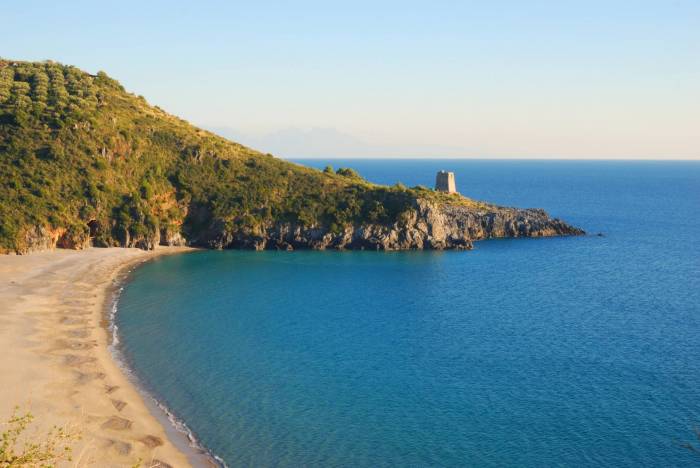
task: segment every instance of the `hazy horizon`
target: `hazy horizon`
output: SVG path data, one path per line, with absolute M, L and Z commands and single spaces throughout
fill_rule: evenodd
M 687 161 L 700 162 L 700 158 L 686 157 L 611 157 L 603 155 L 594 155 L 587 157 L 564 157 L 556 155 L 508 155 L 466 154 L 458 148 L 431 146 L 410 147 L 373 145 L 333 129 L 315 128 L 307 129 L 289 128 L 266 134 L 246 134 L 227 127 L 203 126 L 202 127 L 230 140 L 243 144 L 256 150 L 289 160 L 307 159 L 324 160 L 364 159 L 389 160 L 394 159 L 481 160 L 503 160 L 588 161 Z M 328 134 L 332 136 L 338 134 L 339 140 L 328 141 Z M 332 143 L 334 150 L 329 149 Z M 347 140 L 353 138 L 352 142 Z
M 171 113 L 260 150 L 285 158 L 410 157 L 528 159 L 649 159 L 700 160 L 700 3 L 693 1 L 541 2 L 430 2 L 360 2 L 336 6 L 325 2 L 265 3 L 153 1 L 146 4 L 128 0 L 106 7 L 82 0 L 68 4 L 31 0 L 2 6 L 6 41 L 0 56 L 20 60 L 55 60 L 93 72 L 104 70 L 130 90 Z

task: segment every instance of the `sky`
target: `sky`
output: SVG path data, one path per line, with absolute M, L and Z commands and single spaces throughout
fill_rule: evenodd
M 22 60 L 56 60 L 94 73 L 102 69 L 134 93 L 180 117 L 267 152 L 286 157 L 424 157 L 533 158 L 700 159 L 700 0 L 462 1 L 245 1 L 72 1 L 0 1 L 0 57 Z

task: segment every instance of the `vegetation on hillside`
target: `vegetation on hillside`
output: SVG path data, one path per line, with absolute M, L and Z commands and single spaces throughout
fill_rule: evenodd
M 332 232 L 354 223 L 394 223 L 417 197 L 447 197 L 426 189 L 408 189 L 400 185 L 388 187 L 369 184 L 350 169 L 317 171 L 277 159 L 204 131 L 147 103 L 144 98 L 126 92 L 119 83 L 102 72 L 94 76 L 76 68 L 52 62 L 19 62 L 0 59 L 0 251 L 24 251 L 39 227 L 57 239 L 59 246 L 79 247 L 91 241 L 97 246 L 125 245 L 150 246 L 163 236 L 167 237 L 182 233 L 195 245 L 212 229 L 230 232 L 258 232 L 273 222 L 287 221 L 303 226 L 322 226 Z M 465 198 L 453 198 L 452 202 L 471 203 Z

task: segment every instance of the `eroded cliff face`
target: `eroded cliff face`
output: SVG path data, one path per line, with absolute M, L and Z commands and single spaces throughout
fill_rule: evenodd
M 22 242 L 16 250 L 0 250 L 0 254 L 27 254 L 33 252 L 62 248 L 76 250 L 80 250 L 91 247 L 122 247 L 139 248 L 145 250 L 153 250 L 157 245 L 172 246 L 186 246 L 188 242 L 179 230 L 169 226 L 133 235 L 126 230 L 118 230 L 115 237 L 106 239 L 98 234 L 104 228 L 91 221 L 88 225 L 79 227 L 51 229 L 43 226 L 32 226 L 23 231 Z
M 543 209 L 519 209 L 485 205 L 480 208 L 458 205 L 443 205 L 425 200 L 416 200 L 413 206 L 393 225 L 367 224 L 346 227 L 338 233 L 319 226 L 305 227 L 290 223 L 276 223 L 256 232 L 238 231 L 228 231 L 222 226 L 213 226 L 192 240 L 192 244 L 215 249 L 227 248 L 292 250 L 297 249 L 407 250 L 412 249 L 473 249 L 473 241 L 491 238 L 514 237 L 537 237 L 583 235 L 584 231 L 557 219 L 550 218 Z
M 74 229 L 59 228 L 53 229 L 42 226 L 31 226 L 22 232 L 20 247 L 14 251 L 4 251 L 0 248 L 0 254 L 13 253 L 24 254 L 33 252 L 53 249 L 57 247 L 61 248 L 74 249 L 79 250 L 90 246 L 90 239 L 87 233 L 79 232 Z
M 200 230 L 190 233 L 186 236 L 171 226 L 137 236 L 124 232 L 118 243 L 110 245 L 101 244 L 93 240 L 92 244 L 98 246 L 111 246 L 134 247 L 150 250 L 157 245 L 191 245 L 214 249 L 291 250 L 302 249 L 398 250 L 423 249 L 473 249 L 473 241 L 494 238 L 536 237 L 583 235 L 585 232 L 558 219 L 551 218 L 543 209 L 520 209 L 481 204 L 476 207 L 457 204 L 444 204 L 418 199 L 394 224 L 388 225 L 369 223 L 346 227 L 339 231 L 334 231 L 322 226 L 308 227 L 293 223 L 280 222 L 253 229 L 235 229 L 218 220 L 212 221 Z M 51 230 L 37 227 L 27 232 L 25 252 L 49 249 L 56 247 L 78 249 L 89 247 L 92 242 L 86 231 L 72 230 Z

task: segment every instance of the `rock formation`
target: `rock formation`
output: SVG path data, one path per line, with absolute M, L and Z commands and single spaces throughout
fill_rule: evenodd
M 367 224 L 347 227 L 337 232 L 318 226 L 305 227 L 289 223 L 276 223 L 254 232 L 231 232 L 220 226 L 213 226 L 202 235 L 191 240 L 191 244 L 215 249 L 236 248 L 261 250 L 268 249 L 284 250 L 305 249 L 397 250 L 420 249 L 473 249 L 473 241 L 492 238 L 511 237 L 541 237 L 583 235 L 584 231 L 557 219 L 550 218 L 543 209 L 519 209 L 485 205 L 475 208 L 469 206 L 440 204 L 425 200 L 417 200 L 413 207 L 405 213 L 401 220 L 391 225 Z

